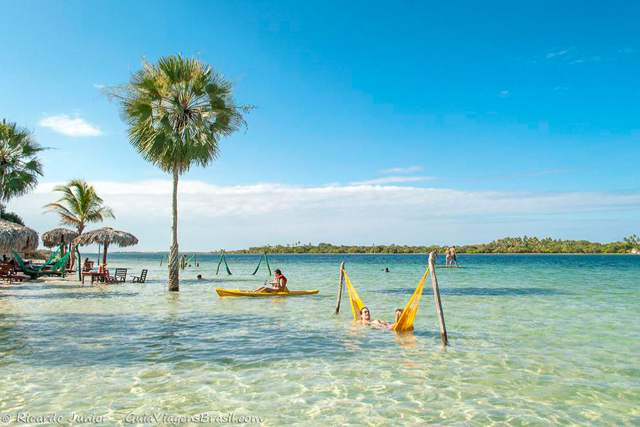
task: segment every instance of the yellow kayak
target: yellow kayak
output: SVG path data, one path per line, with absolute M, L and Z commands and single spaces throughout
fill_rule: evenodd
M 277 297 L 300 296 L 316 294 L 320 291 L 318 290 L 306 290 L 283 292 L 257 292 L 245 290 L 233 289 L 225 289 L 215 288 L 218 295 L 222 297 Z

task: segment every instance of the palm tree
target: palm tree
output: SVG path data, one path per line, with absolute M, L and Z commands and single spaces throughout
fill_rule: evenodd
M 219 153 L 219 140 L 230 135 L 246 124 L 242 115 L 252 107 L 237 106 L 232 96 L 232 84 L 207 64 L 196 58 L 185 58 L 180 55 L 160 57 L 157 64 L 152 64 L 144 60 L 142 69 L 133 74 L 129 83 L 106 91 L 108 96 L 116 99 L 120 105 L 122 118 L 128 126 L 129 141 L 142 157 L 173 176 L 171 245 L 169 259 L 169 291 L 179 291 L 177 217 L 177 194 L 179 177 L 195 165 L 206 167 L 216 159 Z
M 11 198 L 25 194 L 36 187 L 39 177 L 43 175 L 42 165 L 37 155 L 46 148 L 39 145 L 31 132 L 3 119 L 0 123 L 0 205 L 6 204 Z
M 53 191 L 62 193 L 62 197 L 56 202 L 48 204 L 44 206 L 47 212 L 52 212 L 60 215 L 60 224 L 74 227 L 80 236 L 89 223 L 101 222 L 106 218 L 115 218 L 112 209 L 104 205 L 103 199 L 98 196 L 93 186 L 89 185 L 84 180 L 72 180 L 67 184 L 54 187 Z

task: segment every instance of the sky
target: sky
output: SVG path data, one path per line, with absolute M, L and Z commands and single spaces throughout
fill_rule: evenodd
M 219 159 L 208 168 L 194 168 L 180 178 L 179 227 L 181 249 L 195 251 L 243 248 L 256 245 L 330 242 L 336 244 L 463 244 L 485 242 L 510 235 L 614 241 L 640 231 L 640 81 L 640 2 L 520 2 L 502 1 L 427 2 L 149 1 L 0 1 L 0 39 L 4 40 L 0 69 L 0 116 L 30 129 L 42 145 L 51 148 L 43 154 L 44 175 L 34 193 L 12 200 L 7 207 L 40 233 L 58 227 L 58 218 L 41 207 L 57 198 L 52 188 L 71 179 L 86 179 L 113 210 L 117 218 L 90 227 L 109 226 L 134 233 L 141 242 L 131 250 L 167 250 L 170 241 L 171 177 L 143 160 L 130 145 L 116 105 L 100 94 L 103 87 L 126 83 L 143 62 L 176 53 L 201 58 L 233 82 L 237 103 L 258 107 L 247 115 L 248 128 L 223 140 Z

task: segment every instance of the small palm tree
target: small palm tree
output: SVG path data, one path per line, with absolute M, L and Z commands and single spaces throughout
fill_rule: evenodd
M 179 284 L 177 217 L 177 194 L 179 177 L 195 165 L 206 167 L 218 157 L 220 139 L 230 135 L 246 124 L 242 115 L 251 108 L 237 106 L 232 96 L 232 83 L 218 74 L 207 64 L 197 58 L 185 58 L 180 55 L 172 55 L 159 58 L 157 65 L 144 61 L 142 69 L 133 74 L 129 83 L 106 91 L 108 96 L 115 99 L 120 103 L 122 120 L 128 125 L 128 133 L 130 142 L 142 157 L 173 176 L 171 245 L 169 259 L 169 291 L 179 291 Z
M 31 132 L 3 119 L 0 123 L 0 205 L 6 204 L 11 198 L 25 194 L 35 188 L 38 182 L 38 178 L 43 175 L 42 165 L 37 155 L 46 148 L 39 145 Z
M 61 225 L 65 225 L 73 227 L 77 230 L 78 234 L 82 234 L 88 223 L 102 222 L 106 218 L 115 218 L 112 209 L 104 205 L 103 199 L 98 196 L 93 186 L 89 185 L 84 180 L 72 180 L 67 184 L 54 187 L 53 191 L 62 193 L 62 197 L 56 202 L 48 204 L 44 206 L 47 212 L 52 212 L 59 215 Z

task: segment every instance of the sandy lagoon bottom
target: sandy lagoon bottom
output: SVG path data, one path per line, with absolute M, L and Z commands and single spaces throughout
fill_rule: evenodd
M 425 291 L 413 334 L 403 336 L 354 325 L 345 299 L 341 315 L 333 316 L 339 262 L 345 259 L 351 279 L 374 317 L 391 320 L 394 309 L 405 305 L 425 268 L 425 255 L 352 256 L 271 256 L 271 265 L 281 268 L 290 278 L 291 289 L 321 289 L 317 296 L 269 300 L 218 298 L 213 288 L 255 288 L 267 278 L 266 268 L 251 277 L 258 256 L 229 256 L 233 276 L 215 276 L 217 256 L 199 256 L 200 267 L 184 270 L 180 294 L 167 293 L 166 270 L 155 254 L 112 254 L 110 266 L 130 267 L 129 274 L 150 268 L 147 284 L 81 286 L 76 279 L 38 281 L 15 285 L 0 284 L 0 415 L 59 416 L 95 417 L 107 424 L 154 424 L 152 417 L 164 417 L 164 424 L 194 415 L 251 417 L 265 425 L 299 424 L 308 425 L 348 423 L 364 425 L 421 424 L 640 424 L 640 330 L 637 311 L 640 306 L 640 256 L 460 256 L 466 270 L 438 270 L 451 346 L 441 346 L 432 294 Z M 208 281 L 194 280 L 201 273 Z

